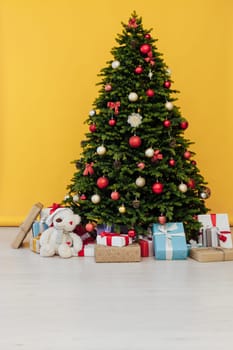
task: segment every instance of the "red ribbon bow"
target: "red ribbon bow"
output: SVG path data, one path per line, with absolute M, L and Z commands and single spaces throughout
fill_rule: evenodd
M 137 21 L 136 23 L 136 18 L 131 18 L 128 23 L 128 27 L 133 28 L 137 28 L 138 26 Z
M 231 231 L 220 231 L 218 235 L 220 241 L 225 242 L 227 241 L 227 236 L 226 238 L 225 234 L 231 234 Z
M 158 160 L 162 160 L 163 158 L 162 152 L 161 154 L 159 150 L 155 150 L 154 153 L 153 157 L 151 159 L 152 162 L 154 162 Z
M 114 110 L 114 114 L 116 115 L 119 114 L 119 110 L 118 109 L 120 106 L 120 101 L 114 102 L 109 101 L 107 104 L 107 108 L 108 107 L 113 110 Z
M 55 213 L 55 210 L 59 209 L 57 208 L 61 208 L 63 207 L 59 204 L 55 203 L 53 203 L 51 209 L 50 208 L 50 213 L 51 215 L 54 211 Z
M 150 63 L 150 65 L 155 65 L 155 61 L 154 60 L 152 51 L 150 51 L 147 53 L 147 57 L 145 59 L 146 62 Z
M 231 232 L 229 231 L 219 231 L 218 233 L 218 237 L 220 241 L 225 242 L 227 241 L 227 236 L 226 238 L 225 234 L 231 234 Z M 217 218 L 216 214 L 210 214 L 211 220 L 213 227 L 216 227 L 216 222 Z
M 92 162 L 90 163 L 86 163 L 85 168 L 83 172 L 84 177 L 85 176 L 89 175 L 93 175 L 94 174 L 94 170 L 93 167 L 94 163 Z

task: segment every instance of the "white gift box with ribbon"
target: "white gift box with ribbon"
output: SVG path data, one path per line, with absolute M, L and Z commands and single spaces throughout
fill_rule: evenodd
M 204 214 L 202 215 L 198 215 L 198 221 L 202 224 L 202 228 L 199 237 L 199 243 L 202 243 L 203 246 L 209 246 L 216 247 L 220 246 L 223 248 L 233 248 L 231 234 L 228 216 L 228 214 Z

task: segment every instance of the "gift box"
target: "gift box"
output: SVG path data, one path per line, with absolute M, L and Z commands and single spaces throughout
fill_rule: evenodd
M 98 262 L 137 262 L 141 261 L 141 255 L 140 246 L 138 243 L 134 243 L 127 246 L 121 247 L 117 247 L 98 245 L 98 243 L 95 247 L 95 261 Z
M 33 252 L 40 253 L 40 241 L 41 233 L 40 233 L 35 237 L 30 237 L 29 244 L 30 248 Z
M 78 252 L 78 256 L 81 257 L 94 257 L 95 253 L 95 244 L 93 243 L 89 243 L 85 245 L 84 245 L 81 251 Z
M 141 252 L 141 257 L 149 257 L 154 256 L 154 252 L 153 243 L 152 239 L 142 238 L 138 241 L 140 246 Z
M 202 224 L 202 228 L 199 237 L 199 243 L 206 247 L 217 247 L 219 246 L 223 248 L 233 248 L 231 234 L 229 222 L 227 214 L 206 214 L 204 215 L 198 215 L 198 221 Z
M 152 228 L 153 236 L 153 242 L 154 246 L 155 258 L 159 260 L 178 260 L 187 258 L 188 251 L 185 234 L 183 224 L 182 222 L 176 222 L 174 223 L 168 223 L 164 225 L 157 224 L 153 224 Z
M 79 236 L 82 240 L 84 245 L 89 243 L 93 243 L 95 242 L 95 238 L 93 237 L 96 237 L 90 234 L 92 233 L 87 232 L 84 226 L 80 225 L 77 225 L 73 232 Z
M 37 236 L 48 228 L 50 227 L 45 223 L 40 221 L 35 221 L 32 226 L 32 233 L 33 237 L 36 237 Z
M 96 239 L 96 243 L 100 245 L 109 246 L 122 247 L 127 245 L 132 244 L 132 238 L 127 235 L 126 235 L 115 233 L 102 232 L 101 234 L 97 235 Z
M 201 248 L 191 248 L 189 254 L 191 258 L 200 262 L 209 262 L 228 261 L 232 261 L 233 259 L 233 249 L 231 248 L 223 248 L 219 247 L 215 248 L 211 247 L 203 247 Z
M 96 228 L 97 234 L 98 235 L 102 233 L 103 232 L 107 232 L 109 233 L 114 232 L 114 225 L 106 224 L 97 224 Z
M 22 224 L 19 227 L 19 231 L 17 235 L 14 239 L 11 245 L 12 248 L 17 249 L 21 246 L 24 240 L 31 229 L 34 222 L 40 213 L 43 207 L 43 205 L 39 202 L 34 205 L 33 206 Z

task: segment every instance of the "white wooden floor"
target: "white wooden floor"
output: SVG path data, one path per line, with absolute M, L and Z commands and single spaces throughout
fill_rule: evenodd
M 209 263 L 199 263 L 190 259 L 186 261 L 156 261 L 152 258 L 145 258 L 141 263 L 114 263 L 110 264 L 95 263 L 93 258 L 73 258 L 65 260 L 58 257 L 44 258 L 30 251 L 26 244 L 18 250 L 11 249 L 10 245 L 17 232 L 17 228 L 0 228 L 0 349 L 5 350 L 23 349 L 28 350 L 68 350 L 72 349 L 85 350 L 165 350 L 232 349 L 233 339 L 233 262 Z

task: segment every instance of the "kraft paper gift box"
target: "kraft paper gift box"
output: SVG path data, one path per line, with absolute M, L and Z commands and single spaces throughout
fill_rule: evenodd
M 37 236 L 44 231 L 49 227 L 47 224 L 42 221 L 35 221 L 32 226 L 32 233 L 33 237 L 36 237 Z
M 122 247 L 127 245 L 132 244 L 132 238 L 127 235 L 125 235 L 113 233 L 102 232 L 101 234 L 97 235 L 96 239 L 96 243 L 100 245 L 109 246 Z
M 189 252 L 189 257 L 200 262 L 211 262 L 228 261 L 232 261 L 233 259 L 233 249 L 231 248 L 223 248 L 219 247 L 215 248 L 211 247 L 204 247 L 200 248 L 191 248 Z
M 157 224 L 153 224 L 152 228 L 155 258 L 159 260 L 177 260 L 186 259 L 188 254 L 188 250 L 186 240 L 183 224 L 182 222 L 176 222 L 174 223 L 168 223 L 164 225 Z
M 140 247 L 138 243 L 134 243 L 127 246 L 121 247 L 117 247 L 98 245 L 98 243 L 95 247 L 95 261 L 98 262 L 112 262 L 110 263 L 117 262 L 137 262 L 141 261 L 141 252 Z
M 199 241 L 202 245 L 206 247 L 210 246 L 214 247 L 231 248 L 233 247 L 231 234 L 228 216 L 227 214 L 207 214 L 203 215 L 198 215 L 198 221 L 202 224 L 202 228 L 199 237 Z

